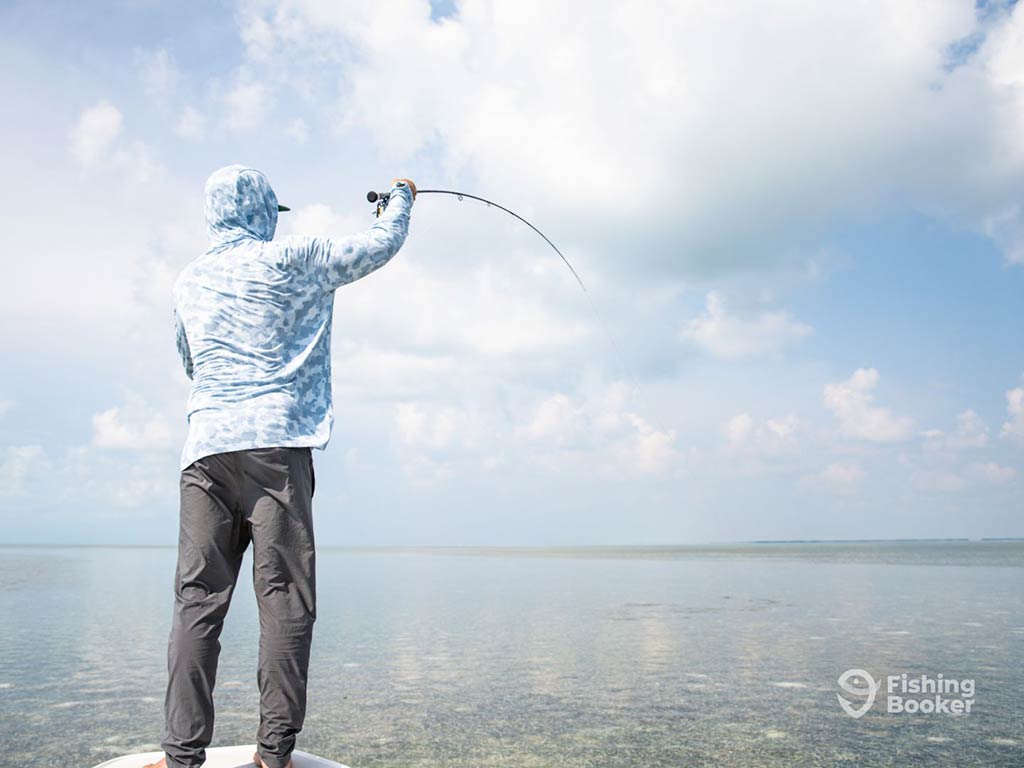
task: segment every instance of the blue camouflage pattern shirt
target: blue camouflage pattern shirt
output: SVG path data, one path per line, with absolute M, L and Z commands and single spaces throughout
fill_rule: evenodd
M 206 183 L 204 203 L 211 247 L 183 269 L 174 286 L 176 342 L 192 386 L 188 404 L 188 434 L 181 458 L 182 470 L 201 457 L 217 453 L 266 447 L 327 447 L 334 419 L 331 396 L 330 340 L 335 289 L 367 275 L 387 263 L 405 242 L 413 199 L 410 188 L 401 181 L 394 186 L 388 207 L 368 231 L 340 239 L 295 235 L 273 242 L 278 216 L 278 199 L 264 175 L 255 169 L 235 165 L 217 170 Z

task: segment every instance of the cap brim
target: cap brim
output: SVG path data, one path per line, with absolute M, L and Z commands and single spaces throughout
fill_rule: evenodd
M 281 212 L 286 212 L 292 210 L 288 207 L 283 205 L 278 205 L 278 211 Z

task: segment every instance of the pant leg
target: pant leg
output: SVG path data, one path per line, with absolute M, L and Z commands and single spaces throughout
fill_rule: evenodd
M 169 680 L 165 700 L 165 729 L 161 743 L 166 755 L 169 768 L 196 768 L 204 763 L 206 747 L 211 743 L 214 724 L 213 694 L 220 648 L 219 639 L 249 536 L 248 525 L 241 514 L 239 488 L 232 454 L 220 454 L 200 459 L 182 472 L 180 481 L 181 497 L 178 557 L 175 578 L 175 602 L 168 651 Z
M 244 506 L 250 526 L 253 545 L 253 579 L 259 611 L 260 629 L 259 659 L 257 677 L 260 693 L 260 724 L 257 736 L 259 754 L 268 768 L 283 768 L 288 761 L 305 718 L 308 669 L 313 627 L 316 616 L 315 555 L 312 512 L 313 472 L 311 451 L 307 448 L 269 448 L 243 452 Z

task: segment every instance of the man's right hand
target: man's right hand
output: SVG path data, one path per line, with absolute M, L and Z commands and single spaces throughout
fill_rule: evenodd
M 407 184 L 410 188 L 415 199 L 417 192 L 417 188 L 415 184 L 412 180 L 405 178 L 397 178 L 392 181 L 392 185 L 398 182 L 403 182 Z

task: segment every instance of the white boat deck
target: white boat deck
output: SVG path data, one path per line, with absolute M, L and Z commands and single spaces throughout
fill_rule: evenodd
M 252 756 L 256 750 L 255 744 L 212 748 L 207 749 L 207 758 L 202 768 L 253 768 Z M 164 757 L 163 752 L 150 752 L 123 756 L 102 763 L 94 768 L 138 768 L 157 761 Z M 296 768 L 348 768 L 343 765 L 296 749 L 291 756 Z

